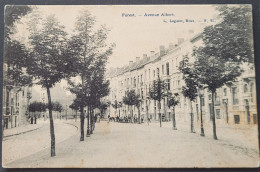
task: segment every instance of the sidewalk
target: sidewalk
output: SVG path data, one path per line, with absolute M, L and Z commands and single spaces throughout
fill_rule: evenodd
M 36 130 L 42 127 L 44 123 L 46 123 L 47 119 L 46 121 L 43 120 L 45 119 L 37 119 L 37 124 L 28 124 L 24 126 L 16 127 L 14 128 L 4 129 L 3 138 L 9 137 L 12 136 L 21 134 Z
M 245 126 L 245 127 L 232 126 L 221 124 L 217 124 L 216 127 L 216 133 L 218 138 L 217 142 L 223 145 L 234 148 L 238 148 L 242 151 L 249 153 L 247 154 L 255 153 L 259 154 L 258 131 L 258 127 L 257 125 L 249 127 Z M 176 121 L 177 132 L 178 131 L 184 132 L 186 133 L 190 133 L 190 121 Z M 205 125 L 204 123 L 204 128 L 205 138 L 209 139 L 213 139 L 213 132 L 212 123 L 206 123 Z M 201 130 L 200 123 L 194 122 L 194 129 L 196 133 L 193 133 L 199 136 L 200 137 Z M 172 131 L 172 121 L 168 122 L 162 122 L 162 128 L 168 128 Z M 158 121 L 152 121 L 149 125 L 151 126 L 160 128 L 160 125 Z M 146 122 L 141 125 L 147 125 L 147 122 Z

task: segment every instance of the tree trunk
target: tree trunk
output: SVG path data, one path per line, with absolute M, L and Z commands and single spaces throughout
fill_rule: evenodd
M 139 125 L 141 123 L 140 118 L 140 104 L 138 107 L 138 115 Z
M 75 121 L 77 121 L 77 109 L 76 112 Z
M 89 118 L 90 114 L 90 108 L 88 105 L 88 109 L 87 120 L 87 135 L 85 136 L 89 137 L 90 135 L 90 121 L 89 123 L 90 116 Z
M 94 112 L 94 108 L 92 106 L 91 110 L 92 118 L 91 116 L 92 122 L 92 135 L 95 128 L 95 121 Z
M 160 105 L 158 107 L 159 111 L 159 115 L 160 127 L 162 127 L 162 117 L 160 112 L 161 106 L 161 102 L 160 100 L 158 105 Z
M 56 156 L 55 151 L 55 139 L 54 126 L 52 113 L 51 100 L 50 88 L 48 86 L 47 89 L 48 103 L 49 109 L 49 113 L 50 127 L 51 143 L 51 157 Z
M 200 112 L 201 118 L 200 116 L 201 120 L 201 134 L 199 135 L 204 136 L 205 136 L 204 131 L 203 125 L 203 121 L 202 108 L 202 96 L 200 96 Z
M 81 132 L 80 141 L 84 141 L 84 107 L 82 106 L 80 106 L 80 113 L 81 111 L 80 118 L 80 126 Z
M 167 118 L 167 114 L 166 105 L 166 101 L 164 97 L 164 114 L 165 118 Z
M 194 118 L 193 114 L 192 101 L 190 101 L 190 105 L 191 111 L 190 115 L 191 117 L 191 133 L 195 133 L 194 128 Z
M 92 116 L 92 106 L 90 106 L 90 134 L 93 134 L 93 129 Z
M 146 108 L 147 118 L 147 122 L 149 126 L 149 116 L 148 109 L 148 105 L 146 103 Z
M 212 115 L 213 129 L 213 137 L 216 141 L 217 139 L 216 130 L 215 115 L 214 109 L 214 105 L 215 91 L 212 91 Z
M 175 107 L 173 106 L 172 114 L 173 128 L 171 129 L 176 130 L 177 130 L 176 126 L 175 113 Z

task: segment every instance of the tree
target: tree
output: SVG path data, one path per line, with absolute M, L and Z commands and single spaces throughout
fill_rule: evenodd
M 63 109 L 62 104 L 61 103 L 56 101 L 57 102 L 52 102 L 52 109 L 58 113 L 59 111 L 60 114 Z M 57 113 L 57 118 L 58 116 L 58 115 Z
M 230 7 L 226 6 L 221 6 L 216 9 L 220 12 L 219 16 L 222 20 L 221 22 L 215 25 L 211 26 L 205 28 L 203 32 L 203 38 L 204 46 L 194 49 L 193 55 L 196 59 L 194 65 L 194 73 L 198 76 L 198 80 L 201 84 L 205 84 L 212 95 L 212 101 L 211 105 L 212 111 L 213 133 L 213 138 L 217 140 L 216 129 L 214 106 L 214 101 L 215 97 L 216 89 L 221 87 L 231 82 L 234 82 L 238 76 L 240 76 L 243 70 L 240 66 L 244 63 L 252 63 L 254 59 L 252 53 L 253 46 L 252 45 L 252 30 L 251 7 L 248 5 L 239 5 Z
M 124 104 L 129 106 L 131 107 L 130 112 L 130 116 L 133 117 L 133 115 L 132 106 L 136 104 L 135 103 L 136 95 L 135 90 L 130 90 L 128 91 L 127 91 L 125 96 L 123 98 L 123 102 Z
M 108 56 L 112 54 L 112 46 L 107 46 L 106 42 L 107 36 L 109 30 L 105 26 L 101 26 L 95 33 L 93 28 L 95 23 L 95 19 L 87 10 L 83 10 L 77 18 L 75 25 L 75 35 L 71 38 L 70 43 L 70 47 L 74 48 L 75 56 L 76 60 L 74 62 L 75 76 L 80 77 L 81 83 L 70 82 L 70 85 L 73 87 L 71 91 L 76 95 L 80 106 L 81 116 L 80 114 L 81 122 L 81 132 L 80 141 L 84 141 L 84 114 L 83 110 L 85 106 L 88 106 L 88 110 L 93 114 L 93 107 L 97 105 L 99 101 L 102 96 L 107 94 L 108 86 L 109 83 L 104 81 L 104 77 L 105 65 L 107 61 Z M 102 87 L 99 86 L 106 86 Z
M 101 101 L 99 107 L 98 108 L 100 109 L 101 115 L 102 116 L 104 112 L 104 110 L 105 112 L 108 107 L 109 107 L 109 103 L 107 102 L 105 102 Z
M 209 52 L 207 53 L 214 53 L 210 56 L 216 56 L 224 59 L 228 61 L 241 62 L 248 62 L 253 63 L 254 59 L 252 53 L 253 55 L 253 41 L 252 18 L 252 9 L 250 5 L 235 5 L 231 6 L 223 5 L 217 6 L 216 8 L 219 12 L 219 17 L 220 22 L 215 25 L 209 26 L 204 29 L 203 34 L 203 41 L 205 45 L 207 45 Z
M 22 6 L 6 5 L 5 8 L 4 23 L 5 21 L 4 30 L 4 63 L 8 66 L 6 67 L 8 68 L 4 69 L 3 78 L 3 86 L 6 90 L 7 94 L 9 94 L 13 88 L 15 92 L 21 91 L 20 90 L 22 86 L 31 86 L 32 84 L 32 77 L 28 75 L 25 71 L 25 64 L 26 60 L 25 59 L 28 53 L 25 47 L 25 45 L 18 41 L 13 39 L 13 34 L 17 32 L 16 28 L 16 24 L 22 17 L 31 12 L 32 9 L 28 6 Z M 7 105 L 6 112 L 4 113 L 8 114 L 10 109 L 8 103 Z M 7 96 L 7 98 L 6 102 L 9 102 L 9 96 Z M 11 120 L 12 122 L 12 117 Z
M 190 100 L 190 107 L 191 125 L 191 133 L 194 133 L 194 123 L 193 125 L 194 119 L 193 111 L 192 102 L 197 99 L 196 98 L 198 95 L 197 91 L 198 93 L 197 87 L 198 89 L 198 80 L 197 76 L 193 71 L 192 65 L 189 62 L 188 54 L 187 56 L 186 54 L 181 62 L 181 66 L 180 64 L 179 70 L 182 72 L 184 81 L 185 81 L 185 86 L 182 86 L 182 94 L 187 98 Z
M 29 47 L 30 54 L 27 61 L 27 73 L 34 77 L 37 82 L 36 84 L 40 85 L 47 90 L 48 100 L 49 117 L 50 123 L 51 145 L 51 156 L 55 156 L 55 137 L 53 120 L 52 111 L 52 105 L 50 89 L 58 82 L 60 82 L 62 78 L 68 77 L 71 72 L 71 57 L 70 50 L 66 43 L 66 32 L 64 32 L 64 26 L 60 25 L 56 19 L 54 15 L 48 15 L 46 19 L 42 21 L 40 29 L 32 31 L 32 28 L 28 29 L 30 30 L 29 43 L 30 43 Z
M 79 105 L 75 102 L 75 98 L 73 102 L 69 107 L 70 108 L 73 110 L 75 110 L 76 113 L 75 118 L 75 122 L 77 119 L 77 112 L 79 109 Z
M 112 105 L 113 108 L 116 109 L 116 115 L 117 113 L 117 109 L 122 107 L 122 102 L 118 102 L 116 99 Z M 119 116 L 120 118 L 120 113 Z
M 4 28 L 5 26 L 4 32 L 5 36 L 5 40 L 10 40 L 10 35 L 14 33 L 15 31 L 15 23 L 19 20 L 24 16 L 32 11 L 32 8 L 28 6 L 22 5 L 16 6 L 18 5 L 8 5 L 6 6 L 5 7 L 5 13 L 4 18 L 5 24 Z
M 15 25 L 17 21 L 18 21 L 24 16 L 32 11 L 32 10 L 33 9 L 28 6 L 21 6 L 9 5 L 5 6 L 5 12 L 4 19 L 5 23 L 4 36 L 5 34 L 4 40 L 5 44 L 4 45 L 4 61 L 7 65 L 8 67 L 6 75 L 8 76 L 4 79 L 4 84 L 9 85 L 11 84 L 15 86 L 20 86 L 31 85 L 32 83 L 32 78 L 25 73 L 23 69 L 26 65 L 26 58 L 28 54 L 24 44 L 23 44 L 18 41 L 11 38 L 14 33 L 16 32 L 15 28 L 17 27 Z
M 153 100 L 158 102 L 159 115 L 160 127 L 162 126 L 161 121 L 162 123 L 161 112 L 160 114 L 161 104 L 161 100 L 165 97 L 167 96 L 167 92 L 166 88 L 167 88 L 166 84 L 158 77 L 158 79 L 153 81 L 153 83 L 150 89 L 149 90 L 149 98 Z
M 30 103 L 28 108 L 29 112 L 33 112 L 34 114 L 29 116 L 32 118 L 34 117 L 35 119 L 35 125 L 36 123 L 36 117 L 37 119 L 35 112 L 45 112 L 46 110 L 46 104 L 41 102 L 33 101 L 35 102 Z
M 172 129 L 175 130 L 177 130 L 176 124 L 175 113 L 175 105 L 176 107 L 179 103 L 178 97 L 179 95 L 180 94 L 176 93 L 173 95 L 170 91 L 167 96 L 168 101 L 167 106 L 168 104 L 169 110 L 172 106 L 172 119 L 173 125 Z

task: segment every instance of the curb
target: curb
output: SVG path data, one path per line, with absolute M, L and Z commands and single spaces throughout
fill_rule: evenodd
M 73 124 L 65 122 L 62 123 L 67 124 L 74 126 L 76 129 L 77 127 L 77 131 L 79 127 Z
M 33 129 L 29 130 L 19 133 L 9 135 L 5 136 L 2 137 L 5 138 L 13 136 L 22 134 L 33 131 L 37 130 L 43 127 L 43 123 L 40 127 Z

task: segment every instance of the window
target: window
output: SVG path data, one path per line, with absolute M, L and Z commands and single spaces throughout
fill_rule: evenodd
M 253 123 L 256 124 L 257 124 L 257 114 L 253 114 Z
M 224 88 L 224 96 L 227 96 L 227 90 L 228 89 Z
M 148 71 L 149 78 L 150 80 L 150 68 Z
M 221 118 L 220 113 L 220 109 L 216 109 L 216 118 L 219 119 Z
M 159 78 L 160 75 L 160 71 L 158 67 L 157 69 L 157 75 Z
M 247 93 L 248 91 L 248 85 L 246 84 L 244 84 L 244 93 Z
M 169 73 L 169 63 L 166 63 L 166 75 L 169 75 L 170 71 Z
M 164 75 L 164 65 L 162 65 L 162 75 Z
M 208 100 L 211 100 L 212 99 L 212 95 L 210 93 L 208 96 Z
M 167 89 L 170 90 L 170 79 L 167 79 L 166 81 L 167 85 Z
M 216 91 L 215 96 L 215 105 L 220 105 L 220 98 L 218 93 Z
M 202 106 L 205 106 L 205 103 L 204 96 L 202 96 L 201 101 Z
M 240 122 L 240 116 L 238 115 L 234 115 L 234 122 L 235 124 L 239 124 Z
M 153 76 L 155 79 L 155 70 L 153 70 Z
M 235 86 L 233 89 L 232 87 L 232 95 L 233 105 L 237 105 L 238 104 L 238 100 L 237 89 Z
M 255 101 L 254 100 L 253 97 L 253 93 L 254 85 L 252 82 L 250 85 L 250 92 L 251 102 Z

